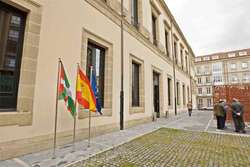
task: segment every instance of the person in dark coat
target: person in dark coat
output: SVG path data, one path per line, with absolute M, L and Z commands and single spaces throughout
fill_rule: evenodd
M 233 101 L 231 106 L 232 110 L 232 117 L 234 122 L 235 128 L 235 132 L 239 132 L 246 133 L 245 129 L 245 125 L 243 117 L 244 115 L 244 110 L 242 104 L 235 98 L 233 98 Z
M 214 105 L 214 116 L 216 117 L 217 121 L 217 129 L 222 130 L 223 130 L 224 126 L 223 126 L 224 110 L 223 104 L 222 102 L 224 101 L 220 100 L 219 102 Z

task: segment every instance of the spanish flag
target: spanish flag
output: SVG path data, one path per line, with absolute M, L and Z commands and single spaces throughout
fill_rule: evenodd
M 76 99 L 78 103 L 86 109 L 88 109 L 93 112 L 96 112 L 96 101 L 94 93 L 91 87 L 90 82 L 86 75 L 84 74 L 80 68 L 79 67 L 77 77 L 76 94 Z

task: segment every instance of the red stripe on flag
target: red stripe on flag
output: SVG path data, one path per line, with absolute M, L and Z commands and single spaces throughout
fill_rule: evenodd
M 89 102 L 83 98 L 82 97 L 81 92 L 76 92 L 77 94 L 77 99 L 78 103 L 82 105 L 84 108 L 88 109 L 89 107 Z
M 96 104 L 96 99 L 92 88 L 90 84 L 90 81 L 89 80 L 83 72 L 79 69 L 79 75 L 82 80 L 86 82 L 85 83 L 88 85 L 88 89 L 89 87 L 91 94 L 91 98 L 93 99 L 95 106 Z

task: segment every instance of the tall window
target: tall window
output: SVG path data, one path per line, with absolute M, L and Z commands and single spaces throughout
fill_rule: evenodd
M 248 67 L 248 62 L 242 62 L 242 69 L 247 69 Z
M 181 58 L 181 67 L 182 71 L 184 68 L 183 55 L 183 49 L 181 49 L 181 54 L 180 52 L 181 56 L 180 54 Z
M 250 80 L 250 73 L 245 73 L 244 75 L 243 73 L 242 81 L 245 82 L 249 82 Z
M 172 82 L 171 78 L 168 78 L 168 106 L 171 106 L 172 104 Z
M 202 88 L 198 88 L 198 94 L 201 95 L 202 93 Z
M 180 105 L 180 85 L 178 81 L 176 84 L 176 89 L 177 93 L 176 91 L 177 95 L 177 105 Z
M 231 70 L 235 70 L 236 68 L 236 63 L 231 63 L 230 66 Z
M 178 54 L 177 44 L 178 43 L 174 42 L 174 53 L 175 63 L 178 64 L 178 57 L 177 52 Z
M 135 107 L 139 107 L 140 105 L 140 82 L 139 84 L 140 76 L 140 64 L 138 64 L 134 62 L 132 62 L 132 106 Z
M 165 31 L 165 43 L 166 55 L 169 56 L 169 44 L 168 46 L 169 40 L 169 35 L 166 29 Z
M 207 87 L 207 94 L 211 94 L 211 88 L 209 87 Z
M 185 85 L 182 86 L 183 100 L 183 105 L 187 104 L 186 103 L 186 98 Z
M 136 27 L 138 27 L 138 22 L 139 24 L 138 17 L 138 0 L 131 0 L 131 20 L 132 24 Z
M 105 72 L 105 49 L 90 42 L 88 42 L 87 58 L 87 62 L 86 71 L 88 77 L 90 78 L 90 66 L 93 66 L 93 72 L 95 73 L 96 77 L 98 92 L 98 94 L 102 107 L 104 107 L 104 86 L 105 80 L 104 76 Z
M 202 68 L 203 67 L 199 66 L 197 68 L 196 66 L 196 71 L 198 75 L 202 74 Z
M 209 66 L 204 66 L 204 74 L 210 74 Z
M 222 62 L 216 62 L 218 63 L 213 63 L 212 66 L 212 72 L 215 73 L 223 73 L 223 66 Z
M 206 77 L 206 83 L 210 83 L 211 81 L 210 82 L 210 77 L 208 77 L 210 76 Z
M 187 96 L 188 102 L 190 99 L 189 90 L 189 86 L 187 86 Z
M 202 82 L 201 78 L 198 78 L 198 84 L 201 84 Z
M 157 18 L 152 14 L 152 28 L 153 42 L 154 45 L 157 45 L 157 24 L 156 26 L 157 22 Z
M 188 73 L 188 67 L 189 69 L 188 64 L 187 54 L 185 57 L 186 70 Z
M 23 44 L 24 30 L 25 29 L 26 13 L 23 12 L 8 5 L 3 3 L 0 0 L 0 110 L 15 109 L 17 104 L 17 96 L 19 81 L 19 77 L 21 64 Z

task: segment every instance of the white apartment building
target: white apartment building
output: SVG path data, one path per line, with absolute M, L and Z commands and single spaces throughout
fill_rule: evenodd
M 213 86 L 220 85 L 248 84 L 250 83 L 250 49 L 246 49 L 242 50 L 239 50 L 221 53 L 217 53 L 209 55 L 202 56 L 196 57 L 195 62 L 196 75 L 197 83 L 197 93 L 198 91 L 197 98 L 198 108 L 203 109 L 212 109 L 213 103 Z

